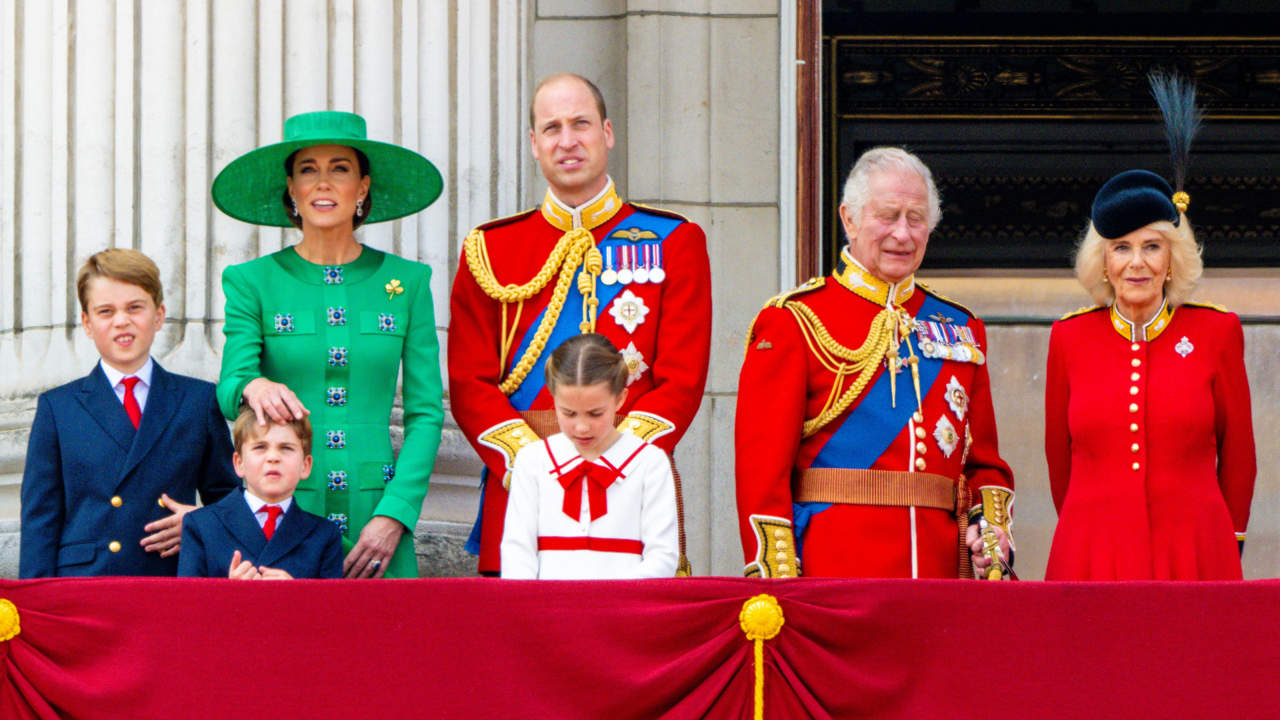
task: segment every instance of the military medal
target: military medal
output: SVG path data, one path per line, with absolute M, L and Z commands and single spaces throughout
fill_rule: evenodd
M 1175 346 L 1175 351 L 1184 358 L 1188 356 L 1194 349 L 1194 347 L 1187 336 L 1183 336 L 1179 342 Z
M 921 354 L 929 358 L 981 364 L 985 363 L 985 356 L 979 348 L 971 328 L 946 322 L 915 320 L 915 328 Z
M 634 294 L 631 290 L 627 289 L 613 301 L 609 309 L 609 313 L 618 325 L 622 327 L 629 333 L 634 333 L 636 329 L 644 320 L 649 311 L 642 298 Z
M 662 265 L 662 249 L 660 244 L 655 244 L 651 246 L 653 250 L 653 266 L 650 272 L 650 282 L 657 283 L 661 283 L 665 278 L 665 271 Z
M 626 384 L 629 385 L 638 380 L 641 376 L 649 367 L 645 362 L 642 354 L 636 347 L 634 342 L 631 342 L 621 353 L 628 367 L 628 376 Z
M 963 421 L 967 412 L 969 399 L 966 391 L 957 378 L 953 375 L 946 386 L 945 391 L 945 396 L 950 407 L 953 412 L 959 420 Z
M 615 265 L 614 262 L 613 247 L 606 247 L 605 252 L 605 268 L 600 277 L 601 283 L 607 286 L 611 286 L 618 282 L 618 272 L 614 269 Z
M 649 266 L 650 258 L 648 250 L 649 246 L 645 245 L 643 246 L 636 246 L 633 248 L 637 256 L 637 266 L 634 272 L 634 281 L 641 284 L 649 282 Z
M 621 268 L 616 276 L 619 283 L 625 285 L 630 284 L 633 280 L 633 274 L 630 261 L 631 259 L 630 246 L 623 246 L 619 248 L 620 252 L 620 260 Z

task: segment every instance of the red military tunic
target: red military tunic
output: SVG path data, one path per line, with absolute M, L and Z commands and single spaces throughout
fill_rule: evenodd
M 479 227 L 467 241 L 477 258 L 464 249 L 452 291 L 448 351 L 450 398 L 454 418 L 485 464 L 488 474 L 481 513 L 480 572 L 497 572 L 507 495 L 504 485 L 517 450 L 540 437 L 519 413 L 539 410 L 554 433 L 552 400 L 543 383 L 544 361 L 566 335 L 579 333 L 585 301 L 577 286 L 583 270 L 575 271 L 560 318 L 560 331 L 549 336 L 539 353 L 534 340 L 544 312 L 551 306 L 561 264 L 554 263 L 541 288 L 524 300 L 501 301 L 477 279 L 487 277 L 501 287 L 533 283 L 562 238 L 576 227 L 586 229 L 602 251 L 603 268 L 593 284 L 599 303 L 594 330 L 608 337 L 626 357 L 632 370 L 621 427 L 671 453 L 699 408 L 708 369 L 711 320 L 710 274 L 705 235 L 697 225 L 671 213 L 621 202 L 611 181 L 600 195 L 578 209 L 566 208 L 549 190 L 541 208 Z M 526 346 L 534 348 L 524 381 L 508 393 L 499 387 L 526 355 Z M 636 269 L 645 267 L 649 282 L 637 282 Z
M 748 575 L 796 575 L 792 535 L 797 535 L 802 547 L 800 570 L 811 576 L 914 577 L 957 577 L 960 553 L 956 510 L 933 507 L 795 502 L 792 482 L 808 468 L 828 468 L 942 475 L 953 499 L 961 482 L 977 504 L 981 488 L 998 489 L 1007 504 L 1012 500 L 1012 474 L 999 454 L 985 357 L 986 341 L 983 324 L 964 309 L 915 284 L 913 277 L 891 286 L 866 272 L 845 253 L 835 273 L 775 298 L 755 319 L 741 373 L 736 419 L 736 482 L 741 535 Z M 874 357 L 866 387 L 847 409 L 807 437 L 801 429 L 828 408 L 837 374 L 822 346 L 842 346 L 847 353 L 865 345 L 892 297 L 892 306 L 906 312 L 902 322 L 908 339 L 897 346 L 900 358 L 918 355 L 921 383 L 919 402 L 908 364 L 896 374 L 896 392 L 891 386 L 884 359 Z M 922 354 L 950 338 L 955 359 L 926 358 Z M 840 378 L 845 389 L 858 381 L 864 373 Z
M 1114 310 L 1099 307 L 1072 314 L 1052 325 L 1046 383 L 1046 450 L 1053 501 L 1060 517 L 1048 560 L 1046 580 L 1130 580 L 1241 579 L 1242 573 L 1237 540 L 1244 541 L 1256 471 L 1249 390 L 1243 356 L 1243 333 L 1238 317 L 1219 308 L 1188 304 L 1173 310 L 1164 307 L 1145 327 L 1135 327 Z

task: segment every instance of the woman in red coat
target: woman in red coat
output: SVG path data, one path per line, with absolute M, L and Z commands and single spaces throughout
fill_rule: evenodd
M 1076 258 L 1076 276 L 1099 305 L 1070 314 L 1052 325 L 1046 383 L 1046 450 L 1052 494 L 1059 518 L 1045 576 L 1050 580 L 1153 580 L 1240 579 L 1243 544 L 1256 471 L 1248 384 L 1243 357 L 1243 335 L 1238 316 L 1216 306 L 1186 302 L 1203 269 L 1200 253 L 1185 213 L 1188 197 L 1151 172 L 1131 169 L 1107 181 L 1094 200 L 1091 221 Z

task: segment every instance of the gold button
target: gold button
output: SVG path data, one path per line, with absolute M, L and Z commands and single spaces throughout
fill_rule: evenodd
M 1137 432 L 1139 428 L 1138 424 L 1136 423 L 1132 423 L 1131 422 L 1130 427 L 1131 432 Z
M 780 562 L 784 562 L 788 560 L 788 555 L 784 552 L 778 552 L 775 557 Z
M 1138 405 L 1135 403 L 1131 403 L 1129 407 L 1129 411 L 1132 413 L 1136 413 L 1138 410 Z
M 920 439 L 925 438 L 926 432 L 924 428 L 917 426 L 915 429 L 915 436 Z
M 926 467 L 926 461 L 922 458 L 917 458 L 915 462 L 915 466 L 917 470 L 923 471 Z
M 1138 394 L 1139 390 L 1140 389 L 1136 386 L 1131 386 L 1130 391 L 1130 395 L 1134 395 Z
M 1141 360 L 1137 358 L 1135 358 L 1131 360 L 1131 365 L 1136 368 L 1141 366 Z
M 1139 451 L 1140 447 L 1138 443 L 1135 443 L 1131 445 L 1131 451 L 1135 453 Z
M 1131 349 L 1136 352 L 1140 349 L 1140 345 L 1135 342 L 1131 344 Z
M 775 529 L 774 534 L 775 539 L 785 539 L 785 531 L 782 529 Z
M 786 563 L 778 565 L 778 571 L 781 576 L 786 576 L 790 571 L 790 566 Z
M 780 551 L 784 550 L 788 547 L 786 541 L 778 540 L 775 545 L 776 549 Z
M 924 419 L 922 413 L 918 411 L 914 412 L 912 417 L 914 422 L 918 423 L 922 423 Z
M 1140 463 L 1136 462 L 1135 461 L 1132 465 L 1132 469 L 1136 471 L 1140 470 Z
M 123 503 L 122 497 L 118 496 L 113 496 L 110 500 L 110 504 L 114 507 L 121 507 Z
M 1135 372 L 1131 374 L 1131 381 L 1135 382 L 1139 380 L 1140 376 L 1139 372 Z
M 113 553 L 119 552 L 121 549 L 121 543 L 118 541 L 111 541 L 108 546 L 109 550 Z
M 157 502 L 158 506 L 163 508 L 166 506 L 165 505 L 163 501 L 163 497 L 157 499 Z
M 916 444 L 916 451 L 922 454 L 927 451 L 927 447 L 924 442 L 918 441 Z

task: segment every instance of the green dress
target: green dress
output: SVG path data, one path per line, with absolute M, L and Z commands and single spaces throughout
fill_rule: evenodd
M 331 519 L 342 531 L 344 551 L 349 551 L 364 526 L 374 514 L 393 518 L 408 528 L 386 570 L 387 577 L 417 577 L 412 533 L 419 517 L 440 440 L 443 415 L 438 343 L 429 284 L 431 268 L 365 246 L 356 261 L 341 266 L 321 266 L 306 261 L 291 247 L 252 261 L 226 268 L 222 277 L 226 304 L 225 344 L 217 395 L 223 414 L 231 420 L 238 414 L 245 386 L 258 376 L 287 385 L 311 413 L 314 464 L 310 476 L 301 481 L 294 495 L 302 509 Z M 392 456 L 390 418 L 400 369 L 403 373 L 404 440 L 398 459 Z

